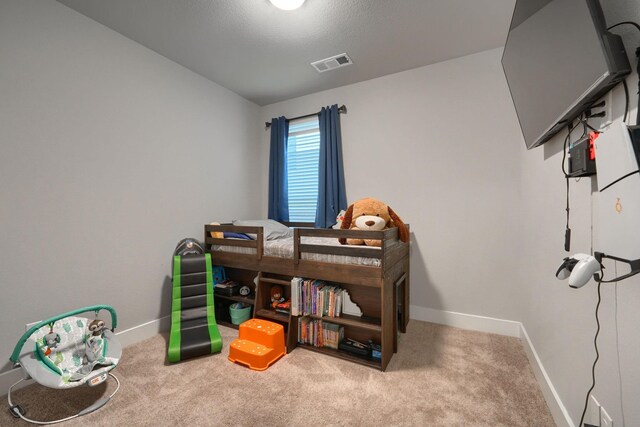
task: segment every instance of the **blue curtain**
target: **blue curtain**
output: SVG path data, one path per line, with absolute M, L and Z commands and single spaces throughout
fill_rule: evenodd
M 318 198 L 315 227 L 320 228 L 327 228 L 334 224 L 338 213 L 343 209 L 347 208 L 341 141 L 340 117 L 337 104 L 330 107 L 323 107 L 319 114 L 320 145 Z
M 273 118 L 271 124 L 270 158 L 269 165 L 269 195 L 268 218 L 281 222 L 289 220 L 288 193 L 287 170 L 286 153 L 287 155 L 287 142 L 289 125 L 288 120 L 283 116 L 278 118 Z

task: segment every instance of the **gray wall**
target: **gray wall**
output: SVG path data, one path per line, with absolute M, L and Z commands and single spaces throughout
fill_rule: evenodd
M 261 189 L 254 185 L 259 157 L 254 154 L 259 137 L 256 129 L 259 107 L 52 0 L 1 0 L 0 5 L 0 247 L 1 268 L 0 355 L 8 356 L 26 324 L 67 310 L 98 303 L 113 304 L 119 312 L 121 330 L 169 315 L 169 281 L 171 256 L 177 241 L 186 236 L 203 237 L 202 225 L 208 222 L 229 220 L 236 216 L 248 217 L 258 210 Z
M 411 304 L 421 307 L 516 320 L 520 318 L 518 291 L 513 275 L 514 265 L 509 262 L 518 251 L 519 168 L 516 162 L 520 146 L 513 142 L 520 134 L 500 64 L 501 48 L 262 107 L 262 122 L 281 115 L 292 117 L 317 111 L 324 105 L 346 104 L 349 112 L 341 118 L 347 198 L 349 203 L 363 197 L 375 197 L 388 203 L 411 227 L 413 234 L 411 261 Z M 269 131 L 262 134 L 264 158 L 268 158 Z M 266 178 L 268 172 L 265 161 L 262 172 Z
M 297 116 L 334 103 L 346 104 L 350 112 L 342 118 L 348 200 L 372 195 L 386 201 L 412 226 L 412 302 L 418 306 L 522 321 L 558 393 L 577 424 L 590 375 L 596 294 L 594 283 L 575 291 L 552 276 L 561 260 L 564 223 L 564 181 L 560 171 L 561 141 L 559 137 L 539 149 L 525 151 L 499 62 L 500 50 L 490 51 L 260 108 L 51 0 L 1 0 L 0 5 L 0 167 L 1 268 L 0 353 L 7 355 L 25 323 L 86 304 L 109 303 L 117 306 L 125 329 L 167 314 L 169 261 L 174 245 L 183 236 L 202 236 L 201 223 L 235 217 L 266 216 L 266 180 L 255 186 L 256 180 L 267 176 L 268 132 L 249 126 L 279 115 Z M 595 394 L 618 424 L 640 425 L 640 408 L 634 405 L 640 395 L 639 339 L 640 278 L 603 287 L 601 350 Z M 572 182 L 573 251 L 590 251 L 592 219 L 597 198 L 589 179 Z M 638 0 L 604 1 L 609 23 L 640 18 Z M 615 113 L 622 115 L 622 91 L 615 90 Z M 640 43 L 637 33 L 623 29 L 633 48 Z M 635 77 L 630 78 L 632 101 L 635 105 Z
M 596 284 L 574 291 L 553 276 L 565 253 L 563 249 L 565 186 L 560 166 L 563 134 L 542 147 L 526 151 L 499 61 L 502 50 L 498 49 L 266 106 L 261 109 L 261 122 L 280 115 L 291 117 L 315 111 L 325 105 L 346 103 L 349 111 L 341 120 L 348 201 L 371 195 L 386 201 L 412 226 L 412 304 L 422 307 L 522 321 L 552 382 L 575 424 L 580 418 L 585 394 L 590 385 L 590 370 L 594 354 Z M 635 404 L 640 394 L 640 368 L 637 363 L 640 346 L 636 329 L 640 321 L 640 279 L 636 278 L 614 285 L 604 286 L 601 310 L 602 329 L 599 340 L 601 356 L 594 395 L 619 425 L 640 425 L 640 409 Z M 572 182 L 572 252 L 590 252 L 592 219 L 597 201 L 589 178 Z M 640 22 L 638 0 L 603 3 L 609 24 L 631 19 Z M 636 30 L 621 28 L 630 53 L 640 44 Z M 624 93 L 619 86 L 614 92 L 614 113 L 619 119 L 624 109 Z M 636 105 L 637 75 L 629 77 L 632 107 Z M 268 157 L 268 132 L 263 132 L 264 158 Z
M 563 238 L 565 223 L 565 182 L 561 171 L 562 145 L 566 132 L 541 147 L 525 152 L 523 142 L 518 142 L 521 148 L 519 162 L 522 178 L 522 250 L 520 268 L 521 298 L 524 302 L 523 322 L 554 385 L 576 425 L 580 418 L 586 392 L 591 384 L 591 366 L 595 356 L 593 346 L 596 324 L 594 315 L 597 298 L 596 284 L 592 281 L 580 290 L 571 290 L 566 283 L 552 277 L 566 253 L 563 249 Z M 602 286 L 602 303 L 600 309 L 601 331 L 598 339 L 600 356 L 596 372 L 596 386 L 593 393 L 614 420 L 614 425 L 640 426 L 640 367 L 638 363 L 640 351 L 638 328 L 640 321 L 640 278 L 635 277 L 620 283 Z M 598 250 L 598 226 L 597 195 L 594 184 L 596 179 L 571 180 L 571 226 L 573 233 L 571 253 Z M 608 25 L 629 20 L 640 22 L 640 2 L 636 0 L 602 1 Z M 632 27 L 613 30 L 624 37 L 628 53 L 632 54 L 640 43 L 640 34 Z M 621 86 L 614 89 L 614 116 L 620 121 L 624 111 L 624 93 Z M 633 119 L 630 123 L 635 123 L 635 107 L 637 103 L 637 75 L 633 74 L 628 80 Z M 609 262 L 606 276 L 613 277 L 614 264 Z M 635 57 L 630 60 L 634 67 L 637 62 Z

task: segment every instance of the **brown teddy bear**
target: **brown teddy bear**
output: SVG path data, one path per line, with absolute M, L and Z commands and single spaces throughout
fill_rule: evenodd
M 398 235 L 400 240 L 406 243 L 409 239 L 409 233 L 407 227 L 393 210 L 383 202 L 373 198 L 364 198 L 350 205 L 345 213 L 341 228 L 342 229 L 378 231 L 388 228 L 398 227 Z M 366 239 L 340 238 L 340 244 L 359 245 L 365 244 L 369 246 L 381 246 L 381 240 Z

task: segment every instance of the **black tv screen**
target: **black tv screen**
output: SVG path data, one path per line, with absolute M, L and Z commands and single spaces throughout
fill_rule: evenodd
M 620 36 L 608 33 L 599 0 L 517 0 L 502 59 L 502 64 L 527 148 L 531 149 L 544 143 L 593 104 L 631 71 L 628 59 Z

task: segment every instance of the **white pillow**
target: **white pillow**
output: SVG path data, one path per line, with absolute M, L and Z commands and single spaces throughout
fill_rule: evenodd
M 263 227 L 264 240 L 273 240 L 281 238 L 292 237 L 294 230 L 274 220 L 268 219 L 266 220 L 234 220 L 232 225 L 243 226 L 258 226 Z M 251 238 L 256 239 L 256 234 L 248 234 Z

